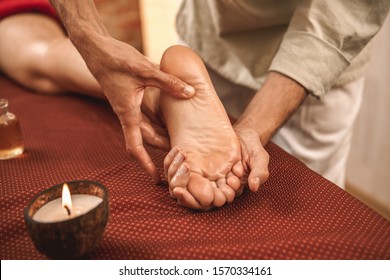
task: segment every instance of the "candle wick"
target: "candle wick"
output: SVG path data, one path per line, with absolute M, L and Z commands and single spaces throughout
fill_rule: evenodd
M 64 205 L 64 207 L 67 211 L 69 217 L 71 214 L 71 212 L 68 206 L 66 205 Z

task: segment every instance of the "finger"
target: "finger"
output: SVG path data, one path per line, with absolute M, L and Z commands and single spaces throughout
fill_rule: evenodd
M 144 93 L 143 103 L 142 101 L 141 109 L 144 118 L 146 118 L 152 125 L 156 127 L 156 129 L 160 134 L 164 134 L 168 135 L 168 132 L 164 124 L 161 113 L 160 114 L 159 108 L 154 110 L 147 107 L 147 106 L 144 102 L 148 95 Z
M 167 136 L 169 135 L 167 130 L 162 124 L 156 117 L 152 118 L 153 116 L 149 116 L 148 114 L 143 111 L 142 112 L 143 122 L 150 124 L 158 134 L 165 136 Z
M 250 169 L 250 172 L 248 178 L 248 183 L 249 189 L 253 192 L 257 191 L 259 188 L 261 184 L 265 183 L 269 176 L 268 166 L 269 162 L 269 156 L 268 154 L 260 144 L 259 143 L 258 151 L 257 153 L 253 153 L 250 157 L 248 164 Z
M 132 147 L 127 149 L 132 156 L 138 161 L 141 166 L 142 169 L 150 176 L 151 176 L 155 183 L 159 183 L 161 180 L 161 178 L 158 171 L 151 158 L 143 146 L 144 145 L 139 145 L 141 146 Z
M 179 204 L 182 206 L 192 209 L 206 211 L 210 210 L 213 206 L 204 206 L 199 203 L 186 189 L 182 188 L 176 188 L 173 190 L 173 194 L 177 199 Z
M 161 181 L 159 173 L 151 158 L 145 149 L 143 145 L 142 135 L 140 127 L 140 124 L 142 120 L 142 115 L 140 107 L 141 101 L 142 103 L 143 92 L 137 92 L 136 94 L 130 95 L 127 103 L 121 102 L 114 102 L 108 98 L 111 104 L 114 111 L 117 115 L 120 121 L 124 135 L 126 145 L 126 149 L 139 163 L 145 172 L 157 183 Z
M 158 134 L 169 138 L 169 134 L 160 108 L 160 89 L 151 87 L 147 87 L 145 90 L 143 101 L 141 106 L 141 110 L 143 114 L 144 120 L 152 125 L 155 130 Z M 153 89 L 158 91 L 158 97 L 154 96 L 146 89 Z
M 165 174 L 167 181 L 168 179 L 167 173 L 169 168 L 169 167 L 172 163 L 177 154 L 180 150 L 177 146 L 176 146 L 172 148 L 166 156 L 163 163 L 164 172 L 164 176 Z
M 169 135 L 167 129 L 160 125 L 150 122 L 150 124 L 157 133 L 162 136 L 169 137 Z
M 151 158 L 145 149 L 143 145 L 142 134 L 139 125 L 134 125 L 128 122 L 121 122 L 124 133 L 126 145 L 126 149 L 139 163 L 145 172 L 158 184 L 161 180 L 159 173 Z
M 226 184 L 226 179 L 224 178 L 220 178 L 222 179 L 217 180 L 216 185 L 217 183 L 218 190 L 219 188 L 224 195 L 227 202 L 230 203 L 234 200 L 235 195 L 235 191 Z
M 172 179 L 173 177 L 177 172 L 180 166 L 184 161 L 185 158 L 182 152 L 179 151 L 176 155 L 173 161 L 169 167 L 167 172 L 167 176 L 168 184 Z
M 189 167 L 186 163 L 182 163 L 184 164 L 181 164 L 177 171 L 175 175 L 173 176 L 171 181 L 169 181 L 169 191 L 172 197 L 173 196 L 174 197 L 173 193 L 173 189 L 178 188 L 186 188 L 186 187 L 188 184 L 189 179 L 190 175 L 190 171 Z
M 195 89 L 190 85 L 182 81 L 178 78 L 171 75 L 165 73 L 159 70 L 155 70 L 153 74 L 153 78 L 147 81 L 146 84 L 148 86 L 153 86 L 158 88 L 162 90 L 164 94 L 168 94 L 176 98 L 188 98 L 192 97 L 195 93 Z
M 168 137 L 159 134 L 151 124 L 146 122 L 142 122 L 140 126 L 142 135 L 145 142 L 160 149 L 167 151 L 169 151 L 170 147 L 170 142 Z

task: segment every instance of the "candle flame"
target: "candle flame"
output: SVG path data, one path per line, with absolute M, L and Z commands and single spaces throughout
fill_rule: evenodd
M 66 206 L 69 210 L 69 212 L 72 208 L 72 204 L 71 195 L 67 184 L 66 183 L 63 185 L 62 192 L 62 205 L 66 210 Z

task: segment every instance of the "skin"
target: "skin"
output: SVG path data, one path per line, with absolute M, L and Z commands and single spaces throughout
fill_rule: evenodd
M 57 9 L 63 9 L 63 18 L 68 19 L 68 38 L 54 19 L 39 15 L 24 14 L 7 17 L 0 22 L 0 66 L 1 70 L 20 83 L 25 86 L 47 94 L 56 94 L 70 91 L 108 99 L 122 123 L 127 147 L 131 146 L 130 151 L 153 179 L 157 182 L 160 178 L 153 163 L 143 147 L 143 141 L 168 151 L 170 147 L 168 135 L 161 120 L 160 91 L 156 87 L 175 97 L 182 98 L 194 95 L 194 89 L 180 79 L 159 70 L 158 66 L 151 63 L 130 46 L 112 39 L 103 28 L 92 3 L 88 1 L 52 1 L 57 3 Z M 269 157 L 264 147 L 274 134 L 303 101 L 307 94 L 306 90 L 298 83 L 288 77 L 276 72 L 270 72 L 264 84 L 259 90 L 245 111 L 233 127 L 239 142 L 241 151 L 241 165 L 244 170 L 244 177 L 240 180 L 247 180 L 250 190 L 255 191 L 269 178 L 268 165 Z M 235 182 L 241 173 L 240 169 L 228 159 L 227 167 L 222 171 L 211 168 L 208 174 L 202 163 L 198 168 L 182 150 L 175 148 L 169 153 L 164 164 L 166 175 L 171 184 L 170 192 L 183 206 L 196 209 L 205 210 L 232 201 L 232 190 L 237 197 L 242 191 L 242 186 L 237 190 Z M 216 182 L 225 175 L 226 187 L 212 186 L 212 193 L 208 184 L 189 184 L 204 186 L 197 188 L 187 187 L 189 181 L 188 174 L 199 173 L 210 182 Z M 81 20 L 79 14 L 74 15 L 81 7 L 86 9 Z M 175 160 L 179 152 L 184 156 L 183 161 Z M 196 171 L 191 173 L 191 164 Z M 167 72 L 171 71 L 169 67 L 165 67 Z M 189 96 L 182 92 L 190 92 Z
M 142 145 L 142 135 L 140 129 L 141 118 L 140 106 L 146 85 L 159 88 L 165 93 L 169 93 L 178 98 L 183 97 L 189 86 L 173 76 L 163 74 L 158 67 L 149 62 L 133 48 L 116 41 L 109 36 L 98 16 L 92 0 L 87 1 L 51 0 L 59 15 L 72 41 L 84 59 L 91 72 L 98 81 L 122 124 L 128 149 L 150 175 L 158 182 L 159 178 L 156 169 L 151 159 Z M 264 84 L 259 90 L 234 127 L 241 145 L 242 164 L 248 177 L 248 184 L 251 191 L 255 191 L 269 178 L 268 165 L 269 157 L 264 147 L 274 134 L 305 99 L 307 93 L 304 87 L 292 79 L 276 72 L 270 72 Z M 192 207 L 197 206 L 186 199 L 186 207 Z M 194 94 L 193 87 L 190 94 Z
M 158 183 L 161 179 L 157 169 L 144 147 L 141 126 L 143 121 L 141 107 L 146 87 L 151 86 L 156 87 L 177 98 L 188 98 L 193 96 L 194 88 L 179 79 L 160 71 L 159 66 L 152 63 L 134 48 L 111 37 L 102 23 L 95 6 L 92 0 L 81 1 L 73 0 L 50 0 L 56 10 L 67 32 L 70 39 L 81 55 L 91 73 L 97 80 L 121 123 L 125 139 L 127 151 L 137 160 L 145 171 Z
M 241 160 L 244 170 L 244 178 L 240 178 L 242 182 L 240 190 L 236 191 L 236 196 L 242 192 L 242 185 L 247 184 L 250 190 L 254 192 L 258 190 L 260 186 L 266 182 L 269 176 L 268 166 L 269 162 L 269 156 L 264 147 L 270 140 L 274 134 L 287 120 L 295 111 L 304 100 L 308 94 L 305 88 L 294 80 L 284 75 L 277 72 L 269 72 L 264 83 L 233 127 L 241 146 Z M 191 192 L 184 188 L 176 188 L 172 195 L 185 207 L 196 209 L 205 210 L 209 209 L 199 205 L 196 194 Z M 183 184 L 188 180 L 188 173 L 179 173 L 177 168 L 170 172 L 178 174 L 176 179 Z
M 59 24 L 49 16 L 25 13 L 7 17 L 0 22 L 0 65 L 0 70 L 25 87 L 40 93 L 52 95 L 68 93 L 76 93 L 106 99 L 101 86 L 89 70 L 82 57 Z M 145 113 L 141 114 L 142 119 L 139 125 L 143 140 L 151 145 L 164 150 L 169 150 L 170 146 L 166 131 L 159 120 L 152 114 L 153 108 L 148 108 L 149 104 L 155 106 L 152 102 L 146 102 L 142 106 Z M 145 100 L 153 100 L 156 90 L 148 87 L 151 96 L 146 96 Z
M 244 170 L 241 161 L 241 155 L 240 144 L 224 108 L 215 91 L 202 60 L 189 48 L 182 46 L 173 46 L 165 51 L 161 61 L 161 70 L 175 76 L 192 85 L 196 91 L 195 97 L 187 100 L 179 100 L 162 93 L 160 97 L 160 105 L 162 114 L 168 129 L 171 145 L 174 147 L 165 159 L 164 166 L 171 193 L 182 204 L 196 209 L 205 210 L 214 206 L 219 207 L 233 200 L 240 187 L 240 179 L 243 175 Z
M 169 124 L 173 144 L 182 146 L 183 150 L 174 149 L 168 154 L 164 166 L 170 182 L 170 191 L 173 197 L 175 193 L 183 205 L 197 209 L 206 210 L 212 207 L 219 207 L 233 200 L 240 186 L 239 178 L 243 172 L 239 144 L 228 118 L 212 86 L 202 61 L 188 48 L 176 47 L 167 51 L 162 62 L 165 71 L 180 78 L 184 78 L 197 87 L 197 95 L 189 100 L 172 98 L 160 93 L 159 89 L 151 87 L 144 89 L 148 93 L 144 96 L 141 108 L 143 113 L 140 125 L 143 138 L 147 143 L 165 150 L 170 150 L 170 141 L 165 126 Z M 81 56 L 70 40 L 65 34 L 59 24 L 50 17 L 34 14 L 21 14 L 8 17 L 0 22 L 0 40 L 5 43 L 0 45 L 0 62 L 1 70 L 24 86 L 41 93 L 52 95 L 70 93 L 79 93 L 101 98 L 106 98 L 98 82 L 90 72 Z M 182 72 L 183 67 L 174 68 L 169 65 L 179 66 L 177 62 L 168 60 L 177 55 L 185 60 L 194 62 L 191 70 L 195 75 Z M 190 182 L 182 183 L 182 176 L 174 176 L 180 166 L 192 168 Z M 208 131 L 213 132 L 206 137 L 202 136 L 202 146 L 197 140 L 190 144 L 187 136 L 202 135 Z M 192 114 L 186 114 L 190 117 L 181 121 L 175 117 L 178 113 L 185 114 L 187 110 L 192 110 Z M 178 151 L 187 152 L 182 161 L 175 161 Z M 194 124 L 198 124 L 198 130 L 191 133 Z M 178 186 L 182 188 L 183 192 L 172 190 Z M 222 133 L 226 138 L 218 137 Z M 196 203 L 195 207 L 190 203 Z
M 82 58 L 59 24 L 50 17 L 44 15 L 34 14 L 17 14 L 4 18 L 0 23 L 0 36 L 2 43 L 0 46 L 0 67 L 2 71 L 24 86 L 36 91 L 47 94 L 58 94 L 72 92 L 79 92 L 88 95 L 100 98 L 105 98 L 99 84 L 90 72 Z
M 251 101 L 248 106 L 235 124 L 234 129 L 241 142 L 243 162 L 245 169 L 250 171 L 248 178 L 248 184 L 251 191 L 257 191 L 260 186 L 268 179 L 269 175 L 268 169 L 269 157 L 264 147 L 271 139 L 272 137 L 283 125 L 302 103 L 308 94 L 305 88 L 294 80 L 280 73 L 271 71 L 269 72 L 263 85 L 259 90 Z

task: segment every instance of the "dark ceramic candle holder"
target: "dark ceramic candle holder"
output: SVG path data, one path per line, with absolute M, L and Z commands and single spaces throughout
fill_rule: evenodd
M 38 222 L 33 219 L 34 214 L 44 205 L 51 201 L 61 197 L 63 184 L 61 183 L 43 191 L 34 198 L 24 210 L 24 218 L 30 236 L 35 246 L 40 252 L 53 259 L 77 259 L 90 252 L 102 238 L 108 220 L 109 212 L 108 191 L 102 184 L 90 181 L 74 181 L 67 182 L 71 194 L 84 194 L 93 195 L 102 198 L 102 202 L 92 209 L 84 214 L 64 221 L 54 222 Z

